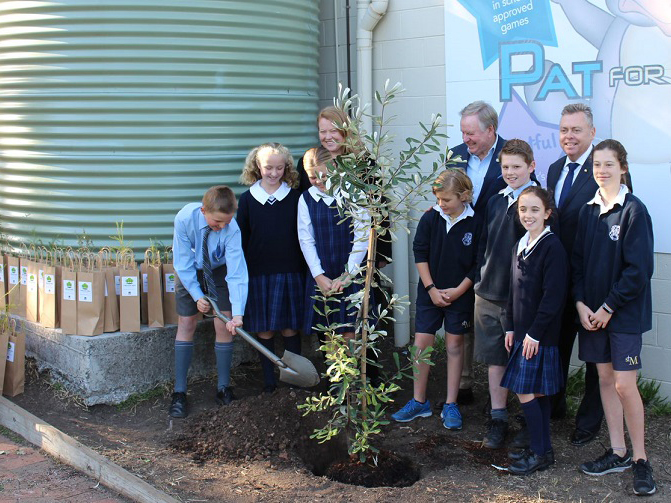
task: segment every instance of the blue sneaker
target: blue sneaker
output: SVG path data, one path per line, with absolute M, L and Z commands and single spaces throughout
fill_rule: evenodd
M 461 430 L 463 423 L 461 414 L 458 406 L 456 403 L 444 404 L 441 414 L 441 419 L 442 417 L 444 427 L 450 430 Z
M 432 415 L 431 407 L 428 399 L 425 403 L 420 403 L 413 398 L 403 407 L 396 413 L 392 414 L 391 418 L 398 422 L 408 422 L 420 417 L 428 417 Z

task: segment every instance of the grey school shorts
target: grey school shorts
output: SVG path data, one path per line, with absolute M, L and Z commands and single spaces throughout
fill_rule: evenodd
M 213 270 L 213 277 L 217 292 L 217 305 L 222 312 L 227 311 L 231 311 L 231 307 L 228 288 L 225 280 L 226 276 L 226 266 L 224 265 Z M 175 292 L 176 292 L 176 310 L 178 315 L 187 317 L 195 315 L 199 313 L 196 303 L 177 277 Z M 197 270 L 197 276 L 200 287 L 204 291 L 206 290 L 202 270 Z
M 506 315 L 505 308 L 508 302 L 503 302 L 489 301 L 477 295 L 475 297 L 474 330 L 475 337 L 474 344 L 474 357 L 476 361 L 490 365 L 506 366 L 508 362 L 509 356 L 505 348 L 505 333 Z

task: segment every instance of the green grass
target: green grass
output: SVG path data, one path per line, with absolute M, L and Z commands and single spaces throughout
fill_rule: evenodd
M 145 392 L 134 394 L 129 397 L 124 401 L 116 405 L 116 407 L 119 411 L 134 410 L 140 403 L 156 399 L 164 399 L 169 394 L 170 390 L 169 382 L 157 386 Z
M 14 442 L 18 444 L 23 446 L 30 445 L 25 439 L 13 431 L 3 426 L 0 426 L 0 434 L 8 438 Z
M 642 378 L 640 373 L 637 378 L 637 383 L 647 414 L 653 416 L 667 416 L 671 415 L 671 403 L 666 399 L 660 396 L 659 392 L 661 384 L 658 381 Z M 567 413 L 574 416 L 576 413 L 584 392 L 585 366 L 583 365 L 569 375 L 566 388 Z

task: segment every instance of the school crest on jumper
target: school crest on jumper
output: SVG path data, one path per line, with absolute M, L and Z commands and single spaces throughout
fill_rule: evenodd
M 610 230 L 609 232 L 609 236 L 611 240 L 616 241 L 619 239 L 620 229 L 620 225 L 613 225 Z
M 462 244 L 463 242 L 464 246 L 470 246 L 472 242 L 473 237 L 472 233 L 468 232 L 466 233 L 465 233 L 462 239 Z

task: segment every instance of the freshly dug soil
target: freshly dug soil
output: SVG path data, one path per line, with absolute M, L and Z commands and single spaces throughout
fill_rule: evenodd
M 507 466 L 507 450 L 494 451 L 482 448 L 482 439 L 487 430 L 487 418 L 483 413 L 487 400 L 486 367 L 476 367 L 475 403 L 461 408 L 465 428 L 457 433 L 443 428 L 437 407 L 433 416 L 402 424 L 392 422 L 385 426 L 375 445 L 381 449 L 406 458 L 419 472 L 419 480 L 409 487 L 397 487 L 398 478 L 391 474 L 384 487 L 368 488 L 334 481 L 323 475 L 333 460 L 347 458 L 342 438 L 321 445 L 309 438 L 314 428 L 325 423 L 324 417 L 312 414 L 304 417 L 295 407 L 314 392 L 282 386 L 273 394 L 261 395 L 261 372 L 259 364 L 235 368 L 232 378 L 238 400 L 218 410 L 215 403 L 215 379 L 189 383 L 190 417 L 180 421 L 167 417 L 171 388 L 124 407 L 105 406 L 83 407 L 58 387 L 49 384 L 48 376 L 29 371 L 25 393 L 11 400 L 162 490 L 183 501 L 220 502 L 312 502 L 317 500 L 352 502 L 431 502 L 438 501 L 522 503 L 545 501 L 598 502 L 641 502 L 633 494 L 631 471 L 593 478 L 578 472 L 579 463 L 598 457 L 609 442 L 605 424 L 597 440 L 584 447 L 573 447 L 568 440 L 574 426 L 572 419 L 553 421 L 552 430 L 556 466 L 528 477 L 514 477 L 491 466 Z M 646 443 L 659 491 L 645 502 L 665 502 L 671 500 L 671 430 L 668 417 L 647 417 Z M 445 398 L 445 355 L 439 355 L 429 377 L 428 396 L 434 406 Z M 388 409 L 391 414 L 412 396 L 412 381 L 407 381 Z M 389 341 L 383 348 L 383 364 L 392 370 L 391 355 L 396 350 Z M 516 429 L 517 400 L 511 397 L 511 439 Z M 320 362 L 315 360 L 319 370 L 324 370 Z
M 382 449 L 376 457 L 377 464 L 359 462 L 357 459 L 348 458 L 344 460 L 333 462 L 327 469 L 325 474 L 329 479 L 347 484 L 369 487 L 409 487 L 419 479 L 419 471 L 407 457 L 403 457 Z

